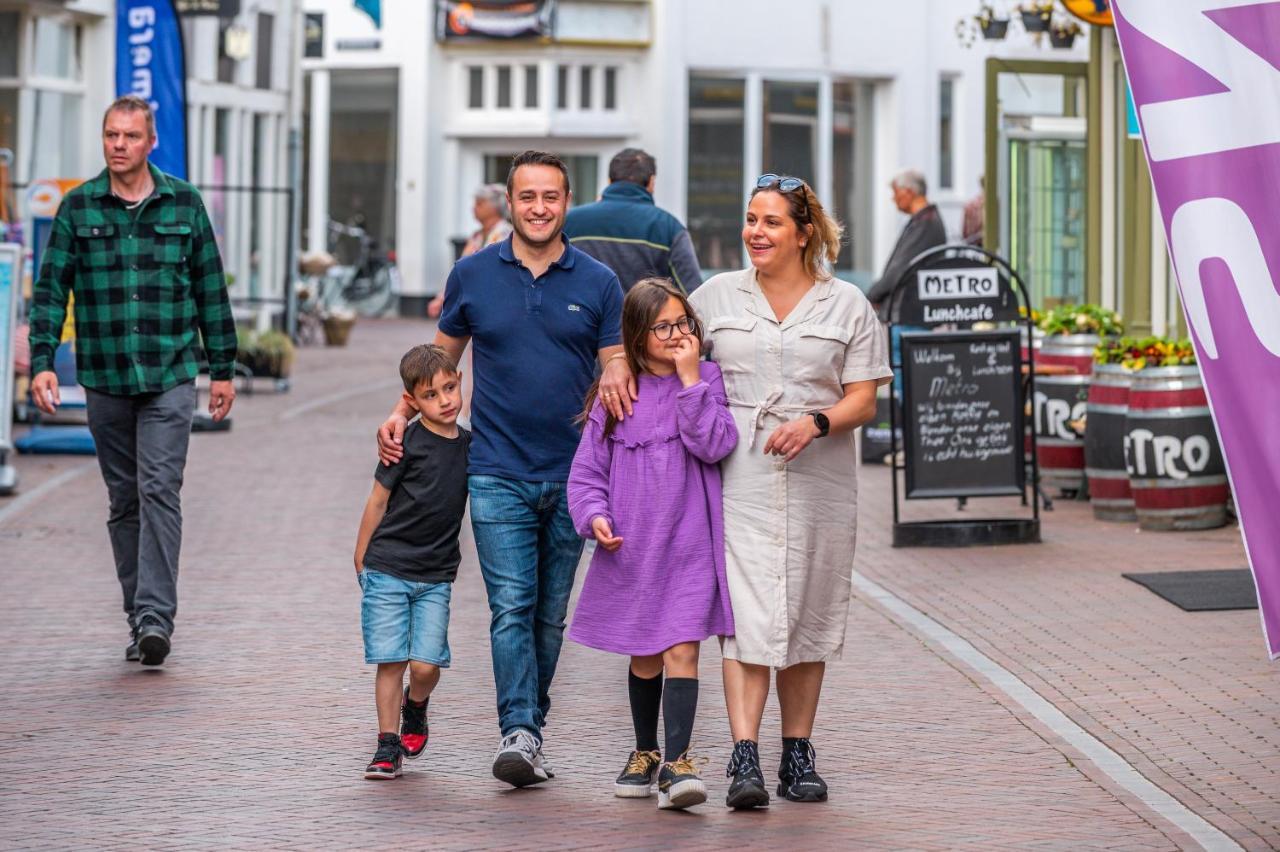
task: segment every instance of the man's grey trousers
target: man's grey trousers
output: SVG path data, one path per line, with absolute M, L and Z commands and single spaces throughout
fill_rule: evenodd
M 86 389 L 88 424 L 95 442 L 98 460 L 109 495 L 108 530 L 130 628 L 136 632 L 145 620 L 156 623 L 172 634 L 177 607 L 177 579 L 182 528 L 180 495 L 197 393 L 194 382 L 186 382 L 164 392 L 126 396 L 113 395 Z

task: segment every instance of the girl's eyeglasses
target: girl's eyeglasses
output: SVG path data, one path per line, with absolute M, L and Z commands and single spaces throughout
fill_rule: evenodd
M 679 329 L 682 334 L 687 335 L 695 334 L 696 323 L 692 318 L 685 316 L 673 323 L 661 322 L 651 327 L 650 330 L 659 340 L 664 341 L 671 339 L 675 329 Z
M 766 173 L 757 178 L 755 186 L 757 190 L 775 189 L 782 193 L 788 193 L 799 192 L 804 205 L 806 220 L 810 215 L 809 206 L 807 200 L 807 194 L 803 192 L 804 181 L 796 177 L 790 176 L 783 176 L 773 173 Z

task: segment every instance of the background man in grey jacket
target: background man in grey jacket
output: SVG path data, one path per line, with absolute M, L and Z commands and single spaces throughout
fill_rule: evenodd
M 926 250 L 945 244 L 947 240 L 945 228 L 938 208 L 928 201 L 926 180 L 918 170 L 904 170 L 890 182 L 895 204 L 900 211 L 910 216 L 880 277 L 867 292 L 868 299 L 876 306 L 880 319 L 886 323 L 889 319 L 889 310 L 900 278 L 915 257 Z

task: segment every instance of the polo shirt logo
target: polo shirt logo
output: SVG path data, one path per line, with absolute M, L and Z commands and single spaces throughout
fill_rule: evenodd
M 576 312 L 581 311 L 581 307 L 577 304 L 568 304 L 568 310 Z

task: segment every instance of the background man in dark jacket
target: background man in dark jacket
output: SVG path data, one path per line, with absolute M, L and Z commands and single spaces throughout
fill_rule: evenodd
M 889 318 L 889 310 L 900 278 L 915 257 L 927 250 L 947 243 L 946 232 L 939 209 L 928 201 L 925 177 L 917 170 L 906 170 L 897 175 L 891 183 L 895 205 L 902 212 L 910 216 L 879 279 L 873 284 L 867 294 L 868 298 L 876 307 L 881 320 L 887 322 Z
M 669 278 L 687 294 L 702 284 L 702 275 L 688 232 L 678 219 L 655 204 L 653 194 L 656 166 L 654 158 L 643 150 L 628 147 L 613 157 L 609 167 L 609 183 L 599 201 L 573 208 L 567 215 L 564 232 L 574 246 L 608 266 L 617 274 L 624 291 L 643 278 L 656 276 Z

